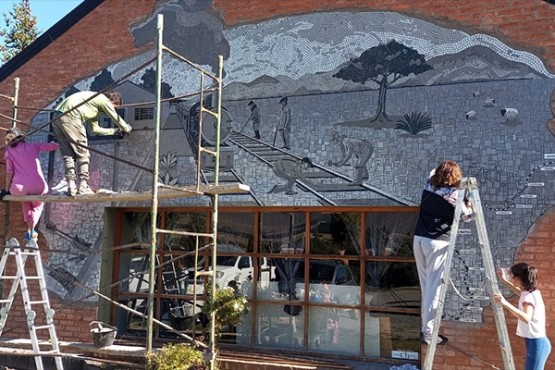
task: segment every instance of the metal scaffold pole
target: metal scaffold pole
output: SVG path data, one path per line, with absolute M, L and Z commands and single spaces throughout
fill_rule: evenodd
M 219 186 L 219 160 L 220 138 L 221 110 L 223 62 L 223 58 L 220 54 L 218 58 L 218 80 L 217 103 L 215 153 L 214 185 Z M 212 252 L 212 261 L 211 261 L 213 273 L 211 283 L 211 297 L 214 299 L 217 290 L 215 275 L 216 277 L 217 259 L 217 241 L 219 196 L 216 192 L 213 196 L 212 225 L 212 232 L 213 238 L 212 243 L 213 247 Z M 216 328 L 216 313 L 214 309 L 211 310 L 210 327 L 210 341 L 209 345 L 211 353 L 210 360 L 210 370 L 215 370 L 216 346 L 215 334 Z
M 153 333 L 154 301 L 154 294 L 156 274 L 156 263 L 157 233 L 158 229 L 157 222 L 158 200 L 159 157 L 161 106 L 161 87 L 162 57 L 163 47 L 162 43 L 163 37 L 163 15 L 159 14 L 157 18 L 157 51 L 156 74 L 156 89 L 154 142 L 153 175 L 153 185 L 151 211 L 151 235 L 149 260 L 150 264 L 149 277 L 148 311 L 147 326 L 147 345 L 146 351 L 148 355 L 152 352 Z
M 14 80 L 14 94 L 12 99 L 11 97 L 12 105 L 12 115 L 13 119 L 11 123 L 11 128 L 17 127 L 16 126 L 18 110 L 18 98 L 19 92 L 20 80 L 17 76 Z M 10 206 L 9 202 L 4 204 L 4 230 L 3 241 L 7 240 L 8 236 L 8 232 L 10 219 Z M 10 189 L 5 189 L 8 190 Z
M 17 76 L 14 80 L 14 87 L 13 108 L 13 120 L 11 126 L 13 129 L 16 125 L 18 113 L 18 98 L 19 92 L 20 80 Z

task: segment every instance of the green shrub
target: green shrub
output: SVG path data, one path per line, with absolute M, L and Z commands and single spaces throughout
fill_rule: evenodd
M 203 370 L 208 368 L 203 363 L 203 359 L 202 352 L 186 344 L 168 344 L 163 346 L 160 352 L 152 354 L 147 360 L 147 370 Z
M 235 326 L 240 323 L 243 313 L 248 310 L 247 302 L 247 298 L 238 293 L 238 289 L 236 284 L 230 284 L 230 286 L 217 290 L 214 298 L 210 297 L 208 301 L 204 305 L 202 309 L 205 314 L 209 316 L 214 309 L 216 321 L 215 326 L 218 333 L 219 333 L 223 325 Z

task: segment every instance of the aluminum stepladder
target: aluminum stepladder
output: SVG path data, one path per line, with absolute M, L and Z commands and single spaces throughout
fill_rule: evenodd
M 2 306 L 0 310 L 0 336 L 4 328 L 17 291 L 20 286 L 26 315 L 27 323 L 30 335 L 37 370 L 42 370 L 44 369 L 41 355 L 59 355 L 60 353 L 58 341 L 53 320 L 54 311 L 50 306 L 39 248 L 36 242 L 32 241 L 22 248 L 16 239 L 12 238 L 7 242 L 0 260 L 0 278 L 6 288 L 8 280 L 13 282 L 7 299 L 0 299 Z M 37 334 L 38 330 L 48 330 L 52 351 L 41 352 L 39 345 L 39 340 Z M 4 273 L 9 256 L 14 256 L 17 268 L 17 272 L 15 276 L 6 276 Z M 37 281 L 40 289 L 40 300 L 36 301 L 31 300 L 28 281 Z M 42 325 L 35 325 L 35 319 L 37 315 L 32 306 L 42 305 L 44 310 L 46 324 Z M 28 257 L 34 259 L 37 276 L 26 276 L 25 267 Z M 63 370 L 62 360 L 61 356 L 54 356 L 55 364 L 57 370 Z
M 485 222 L 476 179 L 472 177 L 468 177 L 463 179 L 460 184 L 458 198 L 456 204 L 454 221 L 451 227 L 451 233 L 446 260 L 445 270 L 440 289 L 439 303 L 434 321 L 434 328 L 432 334 L 431 342 L 428 346 L 422 370 L 432 370 L 441 320 L 443 314 L 444 304 L 454 253 L 462 210 L 462 206 L 467 195 L 472 204 L 481 253 L 485 272 L 485 280 L 493 310 L 497 333 L 505 370 L 515 370 L 515 368 L 507 326 L 502 306 L 491 298 L 494 293 L 500 293 L 499 289 Z

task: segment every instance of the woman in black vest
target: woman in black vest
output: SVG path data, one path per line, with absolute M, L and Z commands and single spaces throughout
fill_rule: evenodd
M 413 247 L 421 288 L 421 341 L 429 345 L 432 335 L 433 327 L 439 301 L 440 284 L 444 274 L 446 258 L 450 237 L 450 232 L 454 217 L 455 206 L 458 196 L 458 187 L 462 178 L 462 171 L 456 162 L 449 160 L 442 163 L 435 169 L 431 173 L 425 184 L 421 199 L 419 216 L 415 232 Z M 463 220 L 467 222 L 471 219 L 472 211 L 470 202 L 466 201 L 463 207 Z M 437 344 L 445 344 L 448 340 L 443 335 L 439 335 Z

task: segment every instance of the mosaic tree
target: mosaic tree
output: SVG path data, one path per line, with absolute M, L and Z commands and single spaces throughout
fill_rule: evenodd
M 425 57 L 417 51 L 394 40 L 385 44 L 381 44 L 366 50 L 358 57 L 352 59 L 333 76 L 334 77 L 363 84 L 369 81 L 373 82 L 379 86 L 379 97 L 378 104 L 375 115 L 368 122 L 368 126 L 389 127 L 398 121 L 389 117 L 386 112 L 386 99 L 387 89 L 398 80 L 412 74 L 417 75 L 432 69 L 430 65 L 426 63 Z

